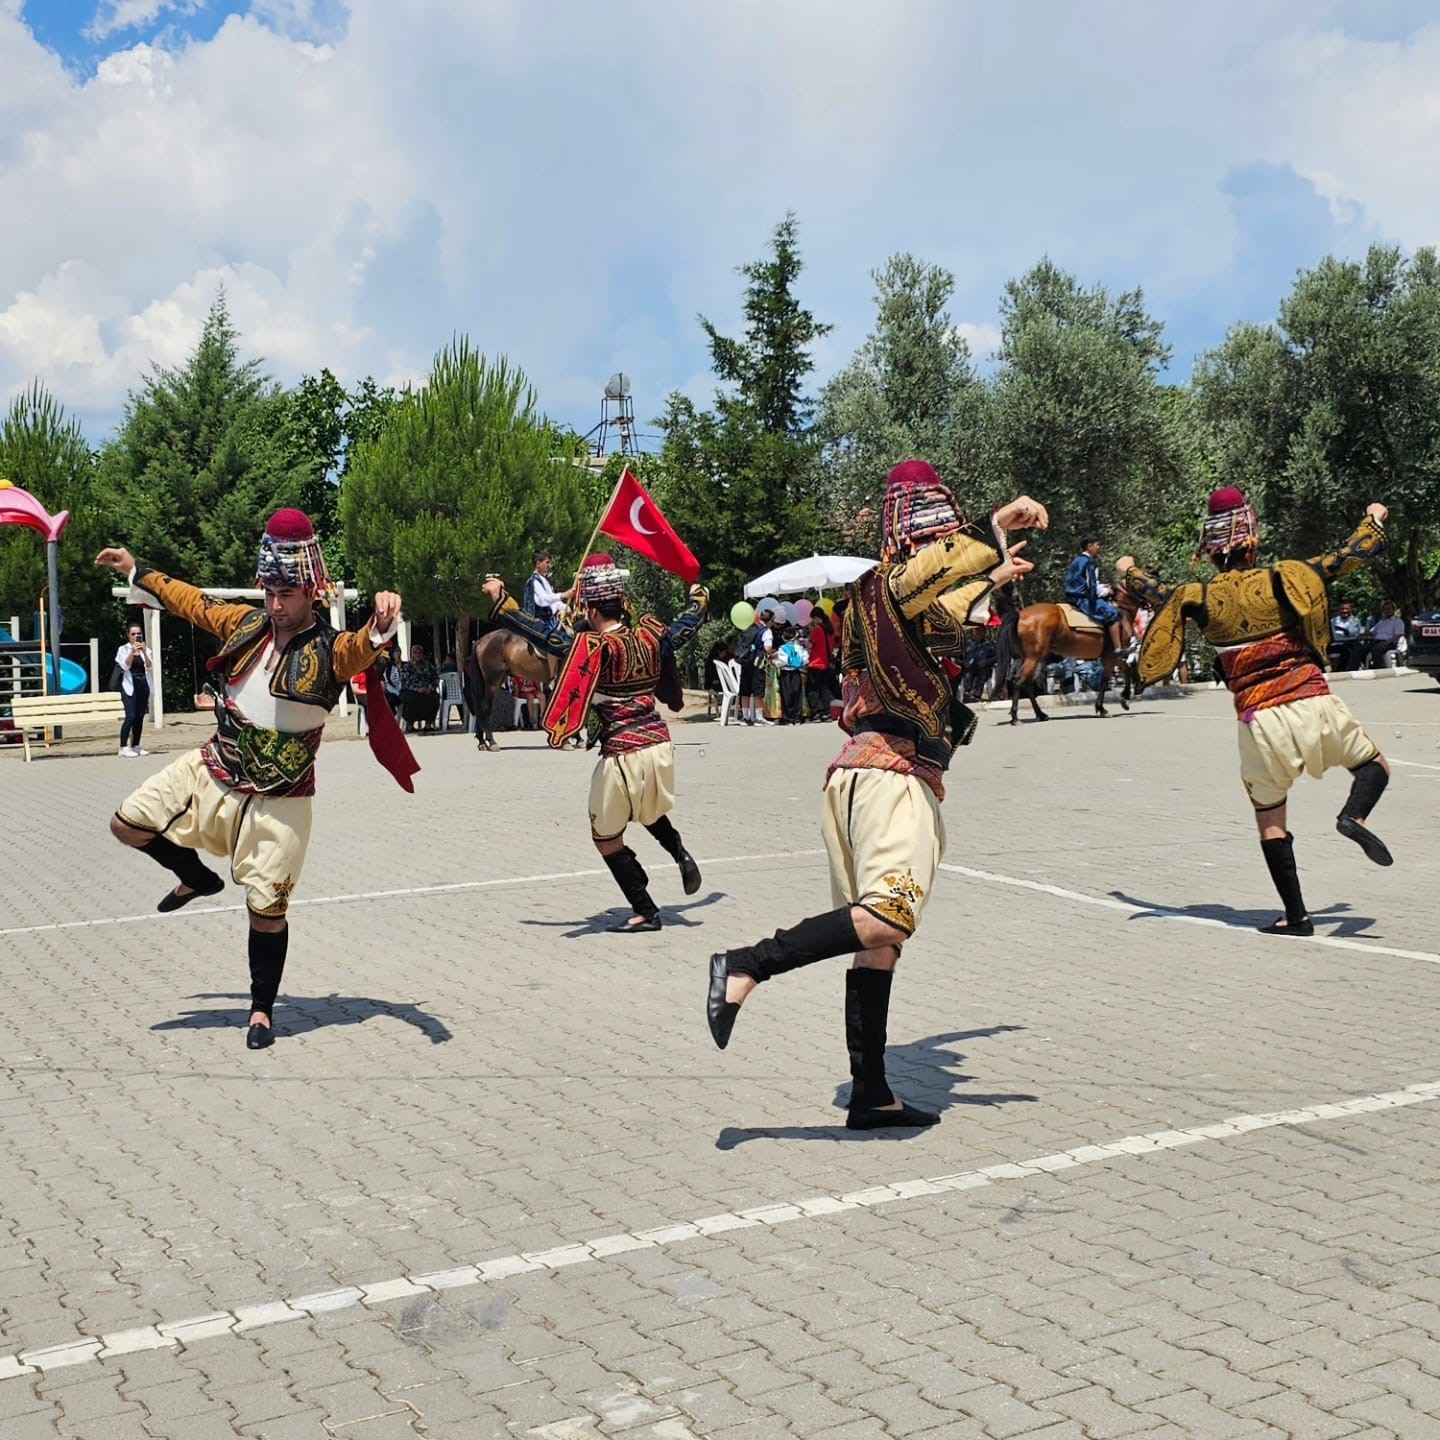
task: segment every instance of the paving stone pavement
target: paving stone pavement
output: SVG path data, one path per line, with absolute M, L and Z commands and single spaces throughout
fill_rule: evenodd
M 167 878 L 108 839 L 106 815 L 162 759 L 0 757 L 0 969 L 9 999 L 0 1027 L 0 1440 L 435 1436 L 455 1440 L 742 1440 L 907 1437 L 1426 1437 L 1440 1436 L 1440 1044 L 1436 1038 L 1440 687 L 1416 679 L 1344 691 L 1397 767 L 1376 824 L 1400 859 L 1381 871 L 1333 832 L 1344 781 L 1301 784 L 1291 816 L 1308 897 L 1329 945 L 1258 937 L 1249 927 L 1276 914 L 1238 777 L 1227 697 L 1200 692 L 1099 721 L 1079 709 L 1011 730 L 992 712 L 951 774 L 949 864 L 900 970 L 891 1020 L 892 1076 L 907 1096 L 946 1111 L 940 1127 L 899 1137 L 845 1132 L 841 961 L 782 978 L 753 997 L 724 1055 L 712 1047 L 701 1016 L 708 952 L 767 932 L 828 904 L 817 813 L 835 731 L 678 726 L 679 826 L 706 874 L 694 898 L 643 831 L 634 836 L 668 923 L 658 936 L 603 934 L 623 908 L 582 829 L 590 757 L 547 753 L 523 735 L 483 757 L 464 736 L 417 737 L 418 794 L 405 797 L 356 744 L 328 744 L 273 1050 L 243 1050 L 246 981 L 239 891 L 166 918 L 152 914 Z

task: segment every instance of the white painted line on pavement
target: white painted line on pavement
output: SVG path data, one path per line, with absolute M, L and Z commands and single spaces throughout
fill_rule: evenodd
M 1149 919 L 1179 922 L 1249 934 L 1256 933 L 1251 927 L 1211 917 L 1194 915 L 1161 907 L 1147 907 L 1109 897 L 1096 896 L 1041 882 L 985 871 L 941 861 L 940 869 L 984 881 L 1018 888 Z M 1327 936 L 1314 935 L 1309 937 L 1290 937 L 1287 943 L 1305 943 L 1440 964 L 1440 955 L 1386 946 L 1378 943 Z
M 440 894 L 605 876 L 609 871 L 602 869 L 583 869 L 575 871 L 449 883 L 308 898 L 292 901 L 289 909 L 304 907 Z M 97 927 L 163 921 L 179 918 L 181 911 L 167 915 L 152 912 L 144 914 L 58 922 L 0 929 L 0 937 L 4 937 Z M 823 848 L 701 858 L 696 861 L 704 866 L 824 855 Z M 190 917 L 206 914 L 241 913 L 245 908 L 244 904 L 223 906 L 186 906 L 182 914 Z
M 167 1322 L 99 1338 L 82 1336 L 62 1344 L 0 1356 L 0 1383 L 54 1368 L 94 1362 L 140 1350 L 180 1346 L 358 1306 L 368 1307 L 433 1291 L 470 1288 L 525 1273 L 599 1262 L 630 1251 L 657 1248 L 741 1229 L 780 1225 L 903 1200 L 930 1197 L 1112 1161 L 1122 1161 L 1280 1126 L 1304 1125 L 1417 1105 L 1440 1099 L 1440 1080 L 1282 1111 L 1236 1115 L 1210 1124 L 1130 1136 L 1099 1144 L 1086 1144 L 1019 1162 L 1000 1163 L 967 1172 L 881 1184 L 845 1194 L 823 1194 L 626 1233 L 576 1241 L 541 1251 L 496 1257 L 446 1271 L 401 1277 Z
M 1429 770 L 1440 770 L 1440 764 L 1433 764 L 1425 762 L 1416 762 L 1397 758 L 1393 756 L 1386 756 L 1387 764 L 1398 765 L 1411 768 L 1421 768 Z

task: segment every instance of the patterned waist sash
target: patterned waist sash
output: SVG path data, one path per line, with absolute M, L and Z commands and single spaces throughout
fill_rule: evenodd
M 1238 718 L 1247 723 L 1255 711 L 1331 693 L 1323 672 L 1314 661 L 1308 648 L 1296 633 L 1286 631 L 1266 639 L 1219 651 L 1218 658 L 1233 696 Z
M 303 733 L 288 733 L 252 724 L 232 700 L 216 696 L 217 732 L 202 749 L 202 759 L 212 777 L 241 793 L 288 797 L 306 797 L 315 794 L 314 765 L 323 734 L 323 725 Z
M 625 699 L 603 699 L 596 701 L 593 708 L 599 719 L 599 740 L 602 756 L 628 753 L 668 741 L 671 737 L 667 724 L 656 708 L 654 696 L 649 694 Z

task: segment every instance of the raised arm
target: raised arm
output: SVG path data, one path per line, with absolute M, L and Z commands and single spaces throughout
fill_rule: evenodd
M 708 612 L 709 592 L 705 586 L 697 584 L 690 586 L 688 605 L 669 623 L 663 643 L 673 655 L 693 642 Z
M 1141 603 L 1158 611 L 1169 599 L 1178 587 L 1161 579 L 1157 568 L 1140 568 L 1131 556 L 1124 556 L 1117 563 L 1117 570 L 1121 584 L 1129 594 Z
M 948 590 L 962 582 L 987 581 L 987 588 L 1003 585 L 1034 568 L 1030 562 L 1018 556 L 1026 541 L 1007 548 L 1006 532 L 1012 529 L 1047 529 L 1049 516 L 1044 506 L 1027 496 L 1022 496 L 994 510 L 989 519 L 995 545 L 959 532 L 932 542 L 905 560 L 890 567 L 889 575 L 890 592 L 907 618 L 914 619 L 924 615 Z
M 955 534 L 933 542 L 890 568 L 888 581 L 892 595 L 906 617 L 912 619 L 922 616 L 959 582 L 983 580 L 987 590 L 991 586 L 987 574 L 1002 562 L 997 549 L 965 534 Z
M 1388 543 L 1383 524 L 1388 517 L 1388 511 L 1383 505 L 1373 504 L 1368 507 L 1366 516 L 1341 546 L 1320 556 L 1310 558 L 1307 562 L 1321 577 L 1328 584 L 1350 573 L 1362 565 L 1378 558 L 1384 553 Z
M 341 632 L 336 638 L 332 655 L 332 671 L 337 680 L 344 684 L 369 668 L 383 651 L 398 630 L 401 608 L 401 597 L 393 592 L 378 592 L 374 599 L 375 608 L 368 624 L 357 631 Z
M 110 569 L 133 585 L 158 599 L 167 611 L 223 639 L 252 612 L 253 607 L 242 603 L 228 602 L 204 595 L 197 587 L 170 577 L 140 562 L 125 547 L 107 547 L 95 558 L 98 566 Z

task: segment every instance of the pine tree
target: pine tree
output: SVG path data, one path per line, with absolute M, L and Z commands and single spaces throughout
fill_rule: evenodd
M 770 257 L 739 267 L 748 281 L 743 304 L 746 326 L 743 339 L 726 338 L 702 315 L 698 320 L 709 339 L 714 373 L 730 389 L 717 392 L 713 411 L 700 411 L 684 396 L 672 393 L 659 423 L 666 435 L 664 450 L 666 514 L 696 551 L 719 604 L 738 598 L 746 578 L 808 551 L 821 529 L 815 442 L 809 428 L 813 406 L 803 389 L 813 366 L 810 345 L 830 330 L 796 299 L 794 288 L 802 269 L 795 216 L 789 214 L 773 233 Z

